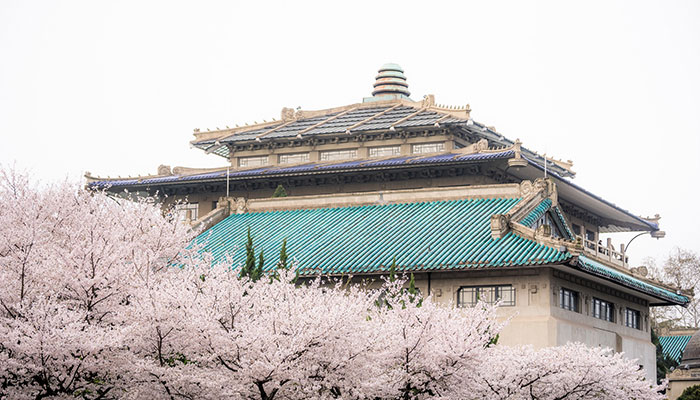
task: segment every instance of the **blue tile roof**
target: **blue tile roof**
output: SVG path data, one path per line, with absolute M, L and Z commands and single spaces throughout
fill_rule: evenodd
M 685 335 L 681 336 L 660 336 L 659 341 L 662 347 L 662 352 L 670 358 L 680 363 L 683 351 L 691 338 L 691 335 Z
M 229 179 L 240 179 L 246 177 L 266 177 L 285 174 L 348 170 L 360 170 L 381 167 L 393 167 L 423 165 L 442 163 L 467 163 L 510 158 L 515 154 L 512 150 L 498 152 L 469 154 L 455 153 L 449 153 L 426 157 L 418 155 L 414 156 L 403 156 L 386 159 L 373 159 L 351 160 L 293 165 L 288 167 L 270 166 L 246 170 L 230 170 Z M 88 184 L 89 187 L 114 187 L 145 186 L 153 184 L 175 183 L 189 181 L 212 180 L 221 180 L 226 178 L 226 169 L 218 171 L 189 175 L 175 175 L 141 179 L 109 180 L 96 181 Z
M 411 271 L 454 270 L 493 267 L 508 267 L 560 263 L 572 258 L 571 254 L 520 237 L 511 232 L 501 239 L 492 239 L 490 228 L 490 217 L 494 214 L 506 212 L 521 200 L 495 198 L 349 207 L 236 214 L 230 216 L 195 239 L 218 260 L 230 254 L 237 265 L 245 260 L 244 244 L 248 227 L 250 227 L 257 250 L 263 249 L 268 258 L 268 266 L 274 266 L 283 239 L 287 239 L 287 253 L 298 261 L 300 272 L 307 274 L 350 274 L 377 273 L 386 271 L 395 256 L 400 270 Z

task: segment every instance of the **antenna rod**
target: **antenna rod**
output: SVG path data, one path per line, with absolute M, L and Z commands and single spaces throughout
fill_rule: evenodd
M 547 163 L 546 152 L 543 156 L 544 160 L 544 178 L 548 177 L 547 176 Z

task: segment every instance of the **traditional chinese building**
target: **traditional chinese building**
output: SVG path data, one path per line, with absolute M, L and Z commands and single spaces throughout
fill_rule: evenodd
M 269 255 L 277 254 L 284 238 L 301 274 L 365 277 L 385 274 L 395 258 L 399 270 L 414 273 L 419 290 L 441 302 L 470 307 L 479 300 L 500 301 L 503 316 L 516 315 L 501 336 L 501 343 L 552 346 L 574 341 L 613 348 L 639 360 L 651 380 L 655 377 L 655 349 L 650 340 L 649 307 L 687 304 L 688 296 L 647 277 L 644 268 L 630 268 L 625 248 L 600 239 L 600 234 L 612 232 L 645 232 L 661 238 L 657 217 L 640 218 L 573 183 L 572 162 L 546 158 L 470 117 L 470 105 L 450 106 L 437 104 L 432 94 L 412 101 L 404 72 L 397 64 L 386 64 L 379 70 L 371 96 L 358 103 L 316 111 L 283 108 L 279 120 L 206 132 L 195 130 L 192 146 L 227 161 L 226 168 L 202 169 L 160 166 L 156 175 L 119 179 L 88 178 L 89 185 L 116 192 L 166 194 L 165 207 L 184 198 L 187 220 L 208 230 L 197 239 L 218 258 L 230 252 L 238 263 L 244 259 L 245 233 L 250 227 L 257 247 Z M 280 185 L 285 189 L 287 197 L 271 197 Z

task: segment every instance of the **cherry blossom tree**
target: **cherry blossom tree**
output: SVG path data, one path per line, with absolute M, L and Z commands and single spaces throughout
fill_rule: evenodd
M 53 185 L 42 189 L 31 186 L 26 176 L 8 171 L 0 173 L 0 320 L 0 399 L 61 398 L 109 399 L 342 399 L 583 399 L 662 399 L 634 362 L 605 350 L 575 344 L 537 351 L 529 347 L 508 348 L 495 343 L 504 322 L 497 320 L 494 306 L 480 304 L 470 309 L 437 304 L 413 291 L 408 279 L 388 279 L 383 282 L 361 282 L 350 278 L 297 278 L 294 263 L 268 259 L 273 269 L 255 279 L 239 274 L 240 267 L 227 259 L 217 262 L 191 243 L 193 232 L 166 214 L 152 199 L 117 199 L 70 184 Z M 237 251 L 246 251 L 243 238 Z
M 665 386 L 656 386 L 654 382 L 649 382 L 634 360 L 626 359 L 622 353 L 615 353 L 609 349 L 587 347 L 579 343 L 573 343 L 563 346 L 536 350 L 529 346 L 516 347 L 496 346 L 489 350 L 489 361 L 474 378 L 483 385 L 479 390 L 483 398 L 496 399 L 540 399 L 544 400 L 567 399 L 664 399 L 665 395 L 659 393 Z
M 0 176 L 0 264 L 0 394 L 12 398 L 39 398 L 51 396 L 81 396 L 87 398 L 113 397 L 120 388 L 119 358 L 124 356 L 123 342 L 128 321 L 124 321 L 122 309 L 128 308 L 132 291 L 156 271 L 173 262 L 190 237 L 185 227 L 166 219 L 152 200 L 129 201 L 113 199 L 102 193 L 94 193 L 66 183 L 38 189 L 30 184 L 27 176 L 11 171 L 1 171 Z

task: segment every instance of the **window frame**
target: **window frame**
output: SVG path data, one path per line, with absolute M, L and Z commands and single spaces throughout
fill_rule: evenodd
M 302 163 L 310 161 L 310 154 L 307 152 L 301 152 L 297 153 L 293 153 L 279 154 L 278 158 L 279 164 L 295 164 Z M 289 161 L 289 157 L 293 159 L 292 161 Z M 287 161 L 282 159 L 287 158 Z
M 238 166 L 243 168 L 250 167 L 255 167 L 264 166 L 269 164 L 269 155 L 264 155 L 262 156 L 254 156 L 240 157 L 238 160 Z M 257 160 L 262 161 L 259 163 L 254 163 L 250 164 L 249 161 Z
M 625 326 L 631 328 L 641 330 L 641 312 L 632 308 L 626 307 L 625 310 Z M 630 320 L 630 316 L 633 318 Z
M 349 148 L 351 149 L 329 150 L 320 152 L 319 157 L 320 161 L 331 161 L 350 160 L 358 158 L 358 148 Z M 335 157 L 329 157 L 328 155 L 333 153 L 338 154 L 345 153 L 349 153 L 348 157 L 343 156 Z
M 445 142 L 430 142 L 428 143 L 420 143 L 412 144 L 411 149 L 411 154 L 426 154 L 444 152 L 445 150 Z M 423 150 L 417 152 L 416 149 L 419 148 L 424 148 L 430 146 L 435 146 L 436 150 L 427 151 Z
M 595 318 L 614 323 L 615 321 L 615 307 L 614 303 L 601 299 L 594 297 L 592 303 L 592 316 Z
M 565 310 L 572 311 L 580 314 L 580 293 L 574 290 L 562 287 L 560 287 L 559 296 L 559 307 Z M 569 306 L 565 305 L 565 299 L 568 299 Z
M 461 286 L 457 291 L 457 307 L 473 307 L 482 299 L 480 296 L 481 290 L 486 289 L 491 289 L 494 291 L 488 294 L 494 298 L 492 300 L 484 301 L 488 304 L 492 304 L 504 298 L 503 293 L 509 293 L 510 300 L 503 301 L 498 305 L 505 307 L 509 307 L 516 306 L 516 288 L 511 284 L 504 284 L 500 285 L 487 285 L 465 286 Z M 466 290 L 472 290 L 473 292 L 469 297 L 469 301 L 465 301 L 464 300 Z
M 390 146 L 385 146 L 369 147 L 368 152 L 368 156 L 371 158 L 376 158 L 393 156 L 401 154 L 401 145 L 388 145 Z M 371 154 L 374 152 L 382 152 L 382 151 L 386 152 L 386 150 L 390 150 L 389 154 Z
M 178 216 L 178 220 L 181 222 L 187 221 L 187 211 L 191 211 L 190 215 L 191 217 L 190 221 L 196 221 L 198 218 L 199 202 L 193 202 L 191 203 L 183 203 L 175 205 L 175 210 Z

